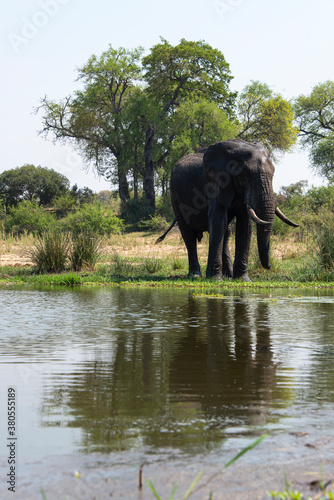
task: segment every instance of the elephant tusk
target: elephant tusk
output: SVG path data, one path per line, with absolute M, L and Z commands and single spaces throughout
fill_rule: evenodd
M 250 217 L 256 224 L 261 225 L 270 225 L 271 223 L 272 222 L 265 221 L 259 218 L 256 214 L 254 210 L 251 206 L 247 204 L 246 206 L 248 213 Z
M 279 218 L 284 222 L 289 225 L 293 227 L 300 227 L 298 226 L 300 225 L 295 223 L 285 216 L 283 212 L 277 207 L 276 206 L 275 213 L 278 217 Z

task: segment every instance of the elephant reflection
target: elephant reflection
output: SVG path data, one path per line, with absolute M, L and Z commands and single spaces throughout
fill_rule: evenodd
M 125 312 L 119 324 L 111 325 L 116 333 L 110 334 L 112 349 L 98 353 L 96 359 L 87 362 L 80 372 L 73 372 L 72 381 L 68 378 L 66 384 L 55 388 L 57 407 L 66 406 L 66 412 L 76 417 L 71 426 L 80 426 L 83 430 L 83 446 L 91 450 L 115 451 L 141 445 L 185 447 L 189 445 L 199 447 L 217 446 L 224 437 L 224 432 L 228 425 L 255 425 L 265 423 L 271 402 L 272 393 L 277 384 L 269 331 L 269 305 L 259 301 L 255 308 L 250 301 L 237 298 L 218 300 L 189 298 L 179 311 L 170 311 L 168 322 L 172 329 L 161 329 L 159 333 L 153 328 L 142 328 L 146 320 L 148 326 L 153 321 L 158 328 L 159 314 L 152 318 L 152 311 L 163 309 L 161 294 L 152 292 L 138 293 L 134 299 L 141 311 L 140 315 L 127 313 L 130 307 L 128 294 L 121 291 L 117 295 L 117 308 Z
M 259 425 L 265 423 L 272 396 L 272 392 L 276 382 L 275 368 L 270 341 L 269 316 L 269 307 L 267 303 L 258 302 L 254 322 L 256 339 L 254 352 L 253 347 L 253 337 L 252 314 L 249 303 L 239 298 L 232 298 L 228 300 L 219 300 L 207 299 L 203 307 L 207 319 L 206 338 L 196 336 L 195 330 L 189 327 L 187 335 L 176 344 L 169 372 L 169 389 L 172 394 L 178 393 L 177 399 L 180 404 L 195 404 L 206 417 L 219 417 L 220 426 L 223 418 L 249 425 Z M 191 309 L 199 313 L 198 299 L 189 301 L 189 315 L 193 315 Z M 177 390 L 181 387 L 188 387 L 186 395 Z

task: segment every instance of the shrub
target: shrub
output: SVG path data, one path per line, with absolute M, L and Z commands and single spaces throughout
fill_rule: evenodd
M 125 223 L 135 225 L 144 220 L 148 220 L 150 216 L 153 216 L 153 208 L 149 205 L 149 201 L 145 198 L 131 198 L 126 204 L 122 206 L 121 211 L 121 217 Z
M 35 234 L 40 234 L 48 228 L 49 226 L 54 224 L 56 220 L 52 214 L 46 211 L 35 201 L 26 200 L 21 202 L 15 207 L 11 207 L 4 223 L 6 232 L 11 233 L 15 235 L 19 235 L 25 232 L 31 232 Z
M 164 231 L 168 228 L 169 224 L 166 220 L 166 219 L 158 215 L 153 216 L 151 215 L 149 219 L 141 222 L 139 226 L 151 232 Z
M 67 259 L 69 244 L 68 234 L 57 227 L 49 228 L 49 229 L 39 236 L 36 245 L 32 249 L 29 254 L 32 261 L 37 267 L 38 272 L 42 273 L 49 272 L 59 272 L 65 269 L 65 266 Z
M 103 207 L 101 203 L 93 203 L 91 204 L 84 204 L 75 212 L 68 215 L 64 221 L 65 227 L 75 233 L 83 233 L 88 231 L 92 231 L 100 235 L 109 235 L 113 233 L 119 234 L 123 228 L 123 223 L 110 209 Z
M 102 237 L 90 230 L 86 230 L 80 233 L 73 233 L 72 236 L 71 243 L 69 251 L 69 259 L 73 270 L 79 271 L 83 268 L 93 269 L 97 261 L 100 254 L 100 248 L 102 241 Z

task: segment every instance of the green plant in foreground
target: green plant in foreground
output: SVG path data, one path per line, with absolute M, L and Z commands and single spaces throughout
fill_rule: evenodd
M 193 481 L 185 494 L 182 498 L 182 500 L 185 500 L 189 498 L 191 494 L 196 492 L 200 489 L 208 485 L 215 478 L 222 473 L 222 471 L 231 465 L 243 455 L 252 449 L 265 439 L 269 434 L 264 434 L 248 446 L 235 455 L 230 461 L 225 464 L 224 468 L 219 470 L 218 472 L 214 474 L 204 483 L 200 485 L 196 488 L 197 485 L 202 476 L 204 471 L 200 472 Z M 150 480 L 145 480 L 153 494 L 157 500 L 162 500 L 162 499 L 157 492 L 154 486 Z M 169 500 L 176 500 L 175 496 L 178 486 L 176 483 L 173 488 L 172 492 L 168 499 Z M 211 490 L 209 500 L 211 500 L 213 496 L 213 492 Z
M 302 493 L 298 491 L 293 491 L 288 485 L 283 492 L 271 491 L 267 494 L 274 500 L 334 500 L 334 492 L 327 492 L 323 491 L 321 496 L 317 495 L 315 498 L 309 497 L 305 497 Z
M 330 491 L 326 492 L 326 488 L 331 482 L 330 480 L 325 486 L 322 479 L 319 483 L 319 486 L 321 490 L 322 494 L 317 494 L 314 499 L 310 497 L 306 498 L 301 492 L 292 490 L 291 487 L 285 476 L 285 490 L 281 492 L 271 490 L 268 494 L 273 500 L 334 500 L 334 491 Z

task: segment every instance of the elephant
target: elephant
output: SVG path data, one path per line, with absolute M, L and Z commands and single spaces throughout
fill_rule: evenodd
M 165 233 L 156 242 L 162 241 L 173 226 L 177 222 L 188 252 L 189 272 L 188 276 L 201 277 L 201 271 L 197 254 L 197 241 L 201 241 L 204 232 L 209 231 L 209 248 L 206 273 L 206 277 L 221 280 L 222 276 L 236 278 L 246 281 L 250 281 L 248 274 L 248 258 L 253 222 L 257 224 L 257 241 L 260 260 L 263 267 L 270 270 L 270 240 L 275 214 L 286 223 L 294 227 L 299 226 L 287 218 L 277 206 L 272 184 L 275 169 L 268 150 L 261 143 L 252 143 L 237 138 L 213 144 L 195 153 L 184 156 L 173 166 L 170 180 L 171 200 L 176 219 Z M 231 222 L 236 217 L 235 238 L 235 256 L 233 266 L 229 250 L 228 242 Z

